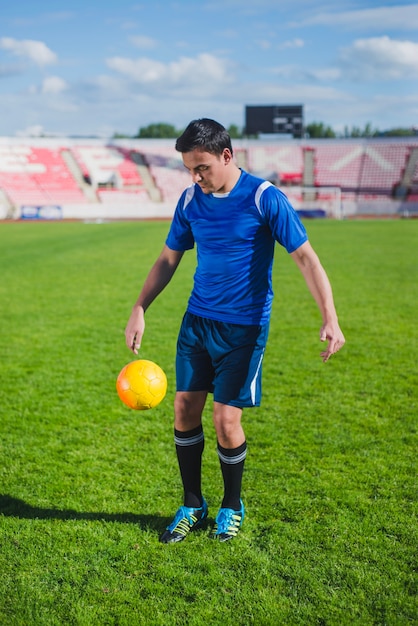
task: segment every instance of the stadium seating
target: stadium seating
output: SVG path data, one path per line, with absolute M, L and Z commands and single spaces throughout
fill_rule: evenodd
M 121 140 L 110 143 L 96 139 L 89 140 L 55 139 L 10 139 L 2 137 L 0 141 L 0 199 L 2 215 L 24 206 L 73 206 L 105 205 L 107 213 L 110 206 L 125 208 L 130 216 L 135 206 L 154 215 L 149 205 L 159 205 L 157 213 L 165 206 L 173 210 L 182 191 L 191 184 L 192 180 L 171 140 Z M 411 215 L 418 207 L 418 138 L 407 138 L 394 140 L 360 138 L 340 140 L 235 140 L 234 154 L 237 164 L 282 186 L 299 210 L 318 208 L 320 201 L 330 202 L 330 187 L 337 188 L 339 198 L 349 206 L 352 213 L 404 212 L 403 203 L 407 202 Z
M 348 141 L 342 142 L 325 142 L 318 142 L 314 144 L 315 162 L 315 184 L 319 186 L 341 186 L 341 181 L 346 190 L 357 190 L 361 176 L 362 161 L 364 152 L 363 146 L 360 143 Z
M 0 145 L 0 186 L 14 205 L 24 205 L 28 204 L 35 205 L 58 204 L 85 202 L 86 198 L 74 180 L 61 156 L 60 149 L 34 147 L 26 145 Z
M 158 142 L 153 146 L 148 141 L 143 150 L 140 150 L 144 160 L 147 165 L 156 185 L 160 190 L 163 201 L 172 202 L 176 202 L 184 189 L 190 185 L 192 181 L 189 173 L 184 167 L 180 154 L 172 147 L 162 145 Z
M 143 182 L 139 174 L 137 166 L 130 156 L 130 151 L 124 148 L 100 144 L 73 145 L 71 149 L 79 166 L 85 177 L 96 188 L 102 186 L 133 190 L 143 188 Z
M 264 177 L 278 180 L 282 183 L 301 184 L 303 173 L 303 155 L 300 143 L 287 143 L 280 145 L 263 145 L 263 143 L 257 146 L 252 143 L 248 148 L 248 154 L 247 161 L 249 170 Z
M 405 168 L 408 150 L 406 145 L 383 144 L 369 145 L 365 147 L 361 172 L 361 177 L 359 181 L 359 193 L 371 196 L 382 195 L 391 196 L 394 186 L 400 182 L 403 169 Z

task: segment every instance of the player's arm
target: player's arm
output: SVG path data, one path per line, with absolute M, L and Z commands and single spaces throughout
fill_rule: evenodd
M 138 298 L 133 308 L 132 312 L 125 330 L 125 337 L 128 348 L 137 354 L 140 346 L 145 327 L 144 313 L 154 300 L 170 281 L 180 262 L 183 255 L 183 251 L 176 251 L 171 249 L 165 245 L 160 255 L 149 272 Z
M 334 303 L 332 289 L 326 273 L 317 255 L 308 241 L 303 244 L 295 251 L 291 255 L 298 266 L 304 277 L 308 287 L 318 306 L 322 316 L 323 323 L 320 330 L 320 340 L 329 342 L 325 351 L 321 352 L 321 357 L 325 363 L 332 354 L 336 353 L 345 344 L 345 338 L 339 326 L 338 319 Z

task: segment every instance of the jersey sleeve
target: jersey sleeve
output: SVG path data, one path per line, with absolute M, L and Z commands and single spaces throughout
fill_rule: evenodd
M 260 210 L 273 235 L 274 239 L 286 249 L 288 253 L 292 253 L 304 243 L 308 240 L 307 232 L 295 210 L 286 195 L 277 188 L 272 185 L 266 188 L 263 192 L 260 199 Z
M 190 224 L 187 218 L 185 207 L 185 204 L 187 189 L 180 198 L 175 210 L 172 222 L 166 240 L 166 245 L 171 249 L 177 251 L 185 251 L 193 248 L 195 243 L 193 234 L 190 227 Z

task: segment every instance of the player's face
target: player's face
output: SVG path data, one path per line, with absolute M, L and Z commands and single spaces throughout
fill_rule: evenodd
M 227 166 L 231 163 L 232 157 L 231 153 L 229 149 L 225 149 L 222 155 L 218 156 L 201 150 L 196 149 L 190 152 L 182 153 L 183 163 L 192 176 L 193 182 L 197 183 L 205 194 L 214 193 L 225 193 L 231 190 L 233 186 L 231 183 L 231 168 Z

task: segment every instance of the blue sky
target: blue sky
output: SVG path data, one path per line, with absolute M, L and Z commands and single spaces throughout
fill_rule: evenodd
M 182 1 L 136 0 L 66 1 L 0 0 L 0 135 L 48 133 L 111 136 L 115 131 L 132 135 L 141 127 L 156 122 L 167 122 L 181 129 L 195 117 L 213 117 L 225 125 L 235 124 L 243 128 L 245 105 L 304 104 L 305 123 L 321 121 L 341 133 L 346 125 L 363 127 L 367 123 L 378 129 L 418 126 L 418 4 L 403 0 L 393 1 L 341 0 L 337 3 L 317 0 L 220 0 Z

